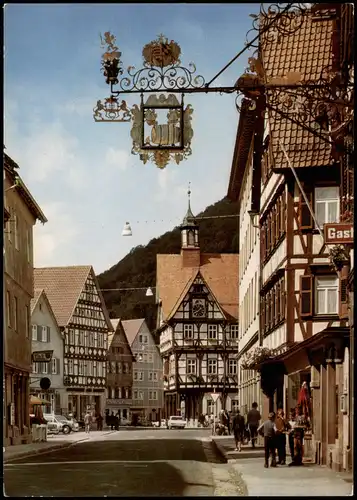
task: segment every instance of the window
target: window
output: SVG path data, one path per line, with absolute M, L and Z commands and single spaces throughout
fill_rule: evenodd
M 237 373 L 237 360 L 233 359 L 229 359 L 228 369 L 228 373 L 231 375 L 236 375 Z
M 208 339 L 213 340 L 217 339 L 217 329 L 218 329 L 217 325 L 208 325 Z
M 116 373 L 118 374 L 122 373 L 122 367 L 121 362 L 117 362 L 116 365 Z
M 83 346 L 84 344 L 84 333 L 85 332 L 81 331 L 79 333 L 79 345 Z
M 143 337 L 143 341 L 146 345 L 148 342 L 148 337 L 149 336 L 145 335 Z
M 319 225 L 322 229 L 323 223 L 328 223 L 339 222 L 339 186 L 331 186 L 327 187 L 315 187 L 315 208 L 316 218 Z
M 285 279 L 283 275 L 279 280 L 274 283 L 261 297 L 261 307 L 260 311 L 264 333 L 276 327 L 285 317 L 285 301 L 286 297 L 285 292 Z
M 316 276 L 315 281 L 315 314 L 338 314 L 338 289 L 339 291 L 338 277 L 332 275 L 330 276 Z
M 157 391 L 149 391 L 149 400 L 157 400 Z
M 11 298 L 10 293 L 8 290 L 6 295 L 7 299 L 7 323 L 10 328 L 12 324 L 11 319 Z
M 187 374 L 196 374 L 196 359 L 188 359 L 187 362 Z
M 149 372 L 149 381 L 153 381 L 153 372 Z
M 141 335 L 139 335 L 139 343 L 143 343 L 143 336 Z
M 144 391 L 138 391 L 138 395 L 140 400 L 143 400 L 144 399 L 143 392 Z
M 239 330 L 239 326 L 237 325 L 231 325 L 230 328 L 230 338 L 233 339 L 238 339 Z
M 69 331 L 69 344 L 75 345 L 74 344 L 74 331 L 75 330 L 71 329 Z
M 18 329 L 18 301 L 17 297 L 14 296 L 13 299 L 14 317 L 14 330 L 17 331 Z
M 209 359 L 208 362 L 208 374 L 217 374 L 217 360 L 215 359 Z
M 57 360 L 56 358 L 52 358 L 51 362 L 52 364 L 52 374 L 57 374 Z
M 143 356 L 143 362 L 147 362 L 147 353 L 144 353 Z
M 29 306 L 26 305 L 25 308 L 25 322 L 26 334 L 26 338 L 29 338 Z
M 143 380 L 143 372 L 139 371 L 141 372 L 138 372 L 138 380 L 141 381 Z
M 47 342 L 49 341 L 48 336 L 48 330 L 46 326 L 42 326 L 42 330 L 41 341 L 43 342 Z
M 154 354 L 150 353 L 148 355 L 148 362 L 151 363 L 153 362 L 153 355 Z
M 13 218 L 14 222 L 15 240 L 15 249 L 19 250 L 19 230 L 18 217 L 16 213 L 13 214 L 14 220 Z
M 84 362 L 83 360 L 79 360 L 78 370 L 78 374 L 81 376 L 85 375 L 84 374 Z
M 134 371 L 134 380 L 138 380 L 138 372 L 136 371 Z
M 35 374 L 39 373 L 38 372 L 38 368 L 37 363 L 33 363 L 32 366 L 32 372 Z
M 42 369 L 41 372 L 43 374 L 48 374 L 48 364 L 50 363 L 44 362 L 42 363 L 41 364 Z
M 136 401 L 138 398 L 138 391 L 134 390 L 136 391 L 133 391 L 133 397 Z
M 286 226 L 286 210 L 285 193 L 284 191 L 279 194 L 266 216 L 264 221 L 261 224 L 261 243 L 262 259 L 263 261 L 267 259 L 275 249 L 280 242 L 280 238 L 285 234 Z
M 154 372 L 153 376 L 154 374 L 154 381 L 158 381 L 158 373 L 156 372 Z
M 212 400 L 208 400 L 207 403 L 207 414 L 209 415 L 214 414 L 214 410 L 215 410 L 214 406 L 214 402 Z
M 69 375 L 73 375 L 74 370 L 73 359 L 68 359 L 68 373 Z
M 184 327 L 184 338 L 187 339 L 193 339 L 193 325 L 189 324 L 185 324 Z

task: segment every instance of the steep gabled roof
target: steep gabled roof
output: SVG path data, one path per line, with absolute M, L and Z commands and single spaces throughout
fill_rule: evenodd
M 124 328 L 122 322 L 119 318 L 115 318 L 117 319 L 111 319 L 111 321 L 113 328 L 113 332 L 111 332 L 108 336 L 108 349 L 109 349 L 115 335 L 123 335 L 124 339 L 128 346 L 130 352 L 134 362 L 136 359 L 131 349 L 131 344 L 128 339 Z
M 60 327 L 65 327 L 68 323 L 74 311 L 89 274 L 92 273 L 97 287 L 98 293 L 102 301 L 104 314 L 108 327 L 111 331 L 112 327 L 107 309 L 96 279 L 92 266 L 89 265 L 85 266 L 72 266 L 60 267 L 34 268 L 34 278 L 35 288 L 42 288 L 44 289 L 58 323 Z
M 132 346 L 137 335 L 142 325 L 146 318 L 142 318 L 140 319 L 122 320 L 121 322 L 130 346 Z
M 31 299 L 30 307 L 31 315 L 33 314 L 38 303 L 41 298 L 44 300 L 52 317 L 55 324 L 60 332 L 60 328 L 50 302 L 48 298 L 44 289 L 35 289 L 34 291 L 34 295 L 33 299 Z
M 179 254 L 157 254 L 157 284 L 158 298 L 162 303 L 163 320 L 166 321 L 179 299 L 185 291 L 187 292 L 191 283 L 199 271 L 222 309 L 226 316 L 236 319 L 238 318 L 238 296 L 239 258 L 238 254 L 200 254 L 200 267 L 184 267 L 182 264 L 182 256 Z

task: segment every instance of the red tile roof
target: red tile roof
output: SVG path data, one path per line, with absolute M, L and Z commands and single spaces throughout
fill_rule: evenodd
M 57 321 L 60 327 L 65 327 L 70 320 L 86 281 L 91 271 L 95 282 L 97 281 L 92 266 L 89 265 L 85 266 L 74 266 L 60 267 L 34 268 L 34 281 L 35 289 L 42 288 L 45 290 L 48 299 L 50 303 Z M 107 309 L 104 300 L 100 291 L 98 283 L 96 284 L 98 293 L 102 301 L 103 310 L 109 329 L 112 330 L 112 327 Z
M 182 256 L 179 254 L 159 254 L 157 257 L 157 281 L 158 297 L 161 301 L 163 314 L 165 320 L 170 316 L 173 310 L 178 304 L 178 300 L 183 295 L 184 290 L 188 290 L 189 284 L 195 277 L 199 271 L 209 287 L 224 312 L 229 316 L 238 319 L 238 300 L 239 254 L 200 254 L 200 267 L 182 267 Z
M 292 73 L 300 76 L 300 83 L 306 82 L 317 83 L 324 69 L 332 67 L 332 52 L 333 20 L 328 18 L 313 21 L 311 13 L 305 17 L 301 27 L 294 33 L 287 36 L 277 36 L 272 41 L 272 28 L 267 35 L 262 35 L 261 46 L 261 56 L 264 68 L 266 83 L 273 83 L 275 78 L 281 79 Z M 270 145 L 276 169 L 288 168 L 288 164 L 280 146 L 279 140 L 281 140 L 293 165 L 301 167 L 320 166 L 329 166 L 332 162 L 331 146 L 318 137 L 286 118 L 281 118 L 275 111 L 269 111 L 270 137 Z M 267 92 L 267 102 L 281 111 L 288 112 L 282 104 L 276 105 L 273 99 L 273 95 L 277 96 L 277 91 Z M 291 115 L 296 120 L 301 121 L 310 126 L 309 121 L 300 118 L 307 103 L 302 103 L 299 113 Z M 287 97 L 287 91 L 279 90 L 279 101 Z

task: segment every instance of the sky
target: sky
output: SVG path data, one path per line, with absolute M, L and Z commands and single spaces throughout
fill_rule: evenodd
M 182 66 L 194 62 L 198 73 L 208 82 L 243 48 L 247 31 L 251 28 L 250 13 L 257 13 L 260 4 L 119 4 L 9 4 L 5 6 L 5 101 L 4 142 L 7 154 L 20 165 L 19 173 L 48 219 L 45 225 L 37 223 L 34 230 L 34 252 L 35 266 L 93 265 L 97 274 L 112 267 L 135 246 L 143 245 L 180 224 L 187 209 L 187 187 L 191 182 L 191 208 L 195 214 L 226 196 L 239 115 L 234 104 L 234 95 L 205 94 L 185 95 L 185 105 L 191 104 L 194 110 L 192 124 L 193 128 L 192 155 L 178 165 L 171 163 L 162 171 L 152 163 L 143 164 L 138 157 L 131 154 L 130 123 L 96 123 L 93 119 L 93 108 L 98 100 L 109 96 L 109 89 L 100 70 L 101 55 L 100 34 L 109 31 L 116 35 L 124 69 L 129 66 L 142 67 L 142 47 L 162 33 L 180 45 Z M 216 80 L 216 86 L 233 85 L 246 68 L 251 52 L 247 51 Z M 122 237 L 121 232 L 126 221 L 131 223 L 133 237 Z M 125 95 L 128 105 L 140 104 L 138 95 Z

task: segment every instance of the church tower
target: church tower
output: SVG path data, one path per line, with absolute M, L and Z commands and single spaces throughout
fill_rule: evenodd
M 181 247 L 182 263 L 183 267 L 200 267 L 200 253 L 198 233 L 199 228 L 195 221 L 195 219 L 191 209 L 190 202 L 190 198 L 191 192 L 189 186 L 188 193 L 188 209 L 186 214 L 180 227 L 181 233 Z

